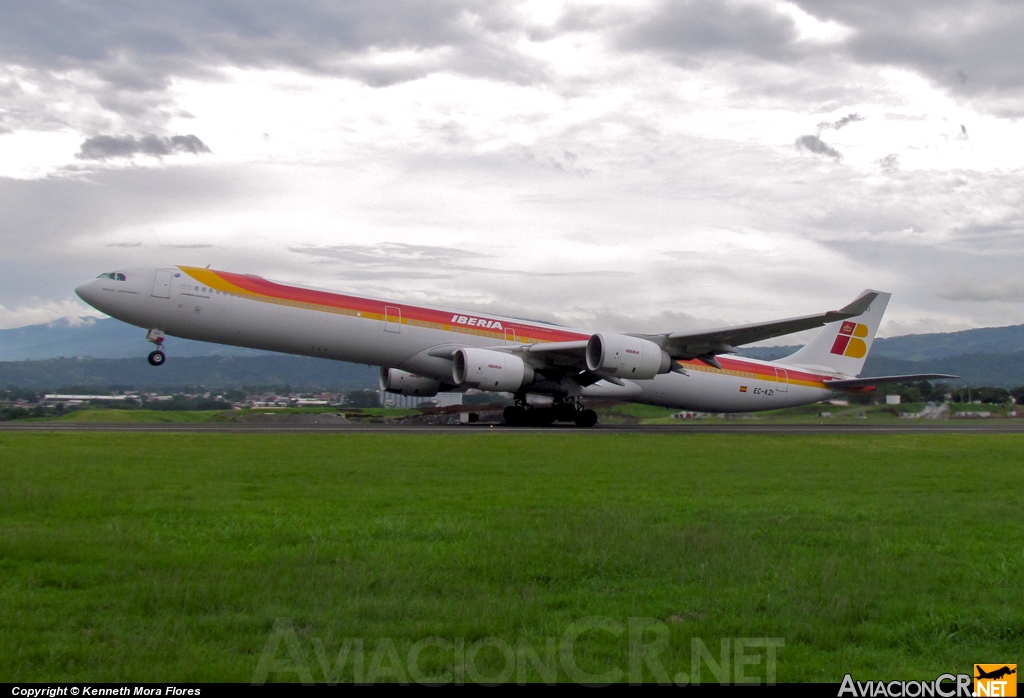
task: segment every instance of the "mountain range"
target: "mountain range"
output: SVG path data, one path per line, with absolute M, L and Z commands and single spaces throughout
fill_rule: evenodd
M 913 362 L 938 360 L 965 355 L 994 354 L 1003 355 L 1024 352 L 1024 325 L 983 328 L 947 333 L 915 334 L 888 338 L 875 338 L 869 358 L 883 357 Z M 769 360 L 785 357 L 799 349 L 802 345 L 785 345 L 785 346 L 741 348 L 740 355 Z
M 114 319 L 77 318 L 0 331 L 0 385 L 36 389 L 56 389 L 61 386 L 126 385 L 138 388 L 195 385 L 230 387 L 246 385 L 283 385 L 352 388 L 367 388 L 376 386 L 376 370 L 364 366 L 172 338 L 168 339 L 169 362 L 156 371 L 144 359 L 151 349 L 143 330 Z M 875 339 L 863 376 L 936 372 L 960 375 L 966 384 L 1008 387 L 1024 385 L 1024 325 Z M 797 350 L 800 346 L 744 347 L 740 355 L 769 360 L 780 358 Z
M 66 358 L 101 358 L 106 359 L 144 357 L 155 347 L 146 340 L 146 331 L 113 318 L 82 317 L 78 318 L 64 318 L 50 323 L 0 330 L 0 361 L 9 361 Z M 257 356 L 268 352 L 183 339 L 168 338 L 169 354 L 178 357 L 219 356 Z

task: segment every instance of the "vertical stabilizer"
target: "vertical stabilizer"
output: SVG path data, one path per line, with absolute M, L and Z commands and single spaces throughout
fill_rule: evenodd
M 863 313 L 859 316 L 825 325 L 807 344 L 795 353 L 776 362 L 779 363 L 835 372 L 848 376 L 858 376 L 862 370 L 891 294 L 877 291 L 877 296 Z

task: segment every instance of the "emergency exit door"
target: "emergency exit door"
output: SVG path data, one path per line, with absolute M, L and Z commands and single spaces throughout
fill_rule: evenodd
M 173 272 L 165 270 L 158 270 L 156 273 L 152 293 L 152 297 L 165 298 L 170 298 L 170 286 Z
M 385 331 L 396 333 L 400 333 L 401 323 L 401 310 L 399 307 L 391 306 L 385 306 Z

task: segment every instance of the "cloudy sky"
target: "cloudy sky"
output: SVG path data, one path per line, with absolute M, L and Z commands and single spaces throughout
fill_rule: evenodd
M 1024 5 L 1014 0 L 681 0 L 476 2 L 467 0 L 185 0 L 175 3 L 41 0 L 3 3 L 0 50 L 0 328 L 87 314 L 72 288 L 101 271 L 132 265 L 205 264 L 328 288 L 539 317 L 600 329 L 672 330 L 770 319 L 838 307 L 867 287 L 894 292 L 883 335 L 1024 323 L 1024 123 Z

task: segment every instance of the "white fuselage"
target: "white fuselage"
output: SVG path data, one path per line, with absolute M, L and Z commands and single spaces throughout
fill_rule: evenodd
M 124 322 L 183 338 L 399 369 L 447 383 L 452 382 L 452 362 L 443 350 L 467 347 L 494 348 L 589 339 L 590 333 L 539 322 L 420 306 L 272 282 L 258 277 L 190 267 L 169 267 L 157 269 L 124 269 L 83 284 L 75 290 L 88 304 Z M 621 386 L 604 380 L 582 389 L 568 380 L 554 390 L 550 386 L 529 392 L 611 398 L 704 412 L 741 412 L 765 410 L 816 402 L 836 395 L 822 383 L 832 375 L 752 359 L 720 356 L 721 370 L 698 361 L 680 361 L 687 373 L 666 373 L 649 380 L 623 380 Z

